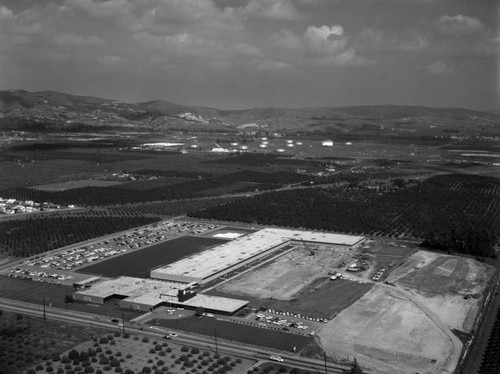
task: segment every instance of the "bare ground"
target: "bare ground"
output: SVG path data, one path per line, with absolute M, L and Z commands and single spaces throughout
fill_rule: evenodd
M 381 373 L 399 373 L 411 371 L 423 371 L 431 373 L 438 373 L 446 366 L 454 348 L 452 341 L 421 309 L 389 287 L 375 287 L 354 304 L 340 313 L 336 318 L 329 322 L 325 326 L 319 333 L 321 340 L 327 351 L 338 358 L 356 357 L 361 365 Z
M 390 281 L 404 287 L 441 319 L 448 327 L 471 333 L 475 319 L 483 301 L 483 292 L 494 271 L 493 267 L 470 258 L 450 256 L 424 251 L 419 251 L 409 258 L 401 268 L 394 271 L 389 278 Z M 474 295 L 474 297 L 467 296 Z
M 328 271 L 335 268 L 342 257 L 348 257 L 341 251 L 330 248 L 315 251 L 315 255 L 310 255 L 309 251 L 304 249 L 296 249 L 259 268 L 243 274 L 220 286 L 215 290 L 231 294 L 246 295 L 258 298 L 270 298 L 282 300 L 289 300 L 296 294 L 315 279 L 322 277 L 328 276 Z

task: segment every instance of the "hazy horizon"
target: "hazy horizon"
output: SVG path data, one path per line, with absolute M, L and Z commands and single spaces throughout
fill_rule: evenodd
M 0 88 L 34 91 L 57 91 L 77 95 L 114 99 L 132 103 L 163 99 L 181 105 L 202 106 L 223 109 L 330 107 L 375 105 L 400 105 L 489 110 L 499 109 L 498 22 L 499 6 L 497 1 L 443 0 L 114 0 L 83 0 L 25 1 L 3 0 L 0 7 Z

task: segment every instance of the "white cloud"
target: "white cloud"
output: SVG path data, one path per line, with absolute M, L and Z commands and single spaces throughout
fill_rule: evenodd
M 117 66 L 126 63 L 126 60 L 118 56 L 109 55 L 105 55 L 98 58 L 98 60 L 102 65 L 109 66 Z
M 278 50 L 288 52 L 287 58 L 292 64 L 299 63 L 310 65 L 331 66 L 357 66 L 374 63 L 366 58 L 358 56 L 356 49 L 352 44 L 350 38 L 345 35 L 344 28 L 340 25 L 333 25 L 331 26 L 323 25 L 321 26 L 309 26 L 303 34 L 299 36 L 290 30 L 282 30 L 270 36 L 270 43 Z
M 438 27 L 444 34 L 455 37 L 479 35 L 483 34 L 487 31 L 487 27 L 477 18 L 463 15 L 459 14 L 459 15 L 452 16 L 444 15 L 439 18 L 438 23 Z
M 0 21 L 2 21 L 15 18 L 14 17 L 14 15 L 13 11 L 8 8 L 4 6 L 0 6 Z
M 450 74 L 455 72 L 455 68 L 449 63 L 445 62 L 441 60 L 439 60 L 427 65 L 427 71 L 433 74 Z

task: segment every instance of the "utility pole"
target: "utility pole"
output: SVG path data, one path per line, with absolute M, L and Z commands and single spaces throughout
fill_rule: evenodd
M 327 362 L 326 353 L 324 350 L 324 360 L 325 374 L 328 374 L 327 369 Z
M 122 322 L 122 333 L 125 334 L 125 328 L 124 315 L 123 310 L 121 310 Z
M 45 300 L 45 295 L 43 298 L 43 318 L 45 322 L 46 320 L 46 315 Z
M 214 330 L 215 343 L 215 347 L 216 353 L 217 355 L 218 353 L 217 338 L 216 327 Z

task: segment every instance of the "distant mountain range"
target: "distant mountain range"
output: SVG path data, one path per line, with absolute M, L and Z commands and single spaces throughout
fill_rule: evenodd
M 285 108 L 259 108 L 240 110 L 222 110 L 214 108 L 181 105 L 166 101 L 160 100 L 137 103 L 130 103 L 93 97 L 72 95 L 53 91 L 30 92 L 21 90 L 0 91 L 0 129 L 7 130 L 48 131 L 105 131 L 123 129 L 146 130 L 162 130 L 177 129 L 199 131 L 231 132 L 276 131 L 296 131 L 341 134 L 374 134 L 381 133 L 385 135 L 450 135 L 455 134 L 496 136 L 500 135 L 500 112 L 485 112 L 455 108 L 435 108 L 411 106 L 384 105 L 380 106 Z

